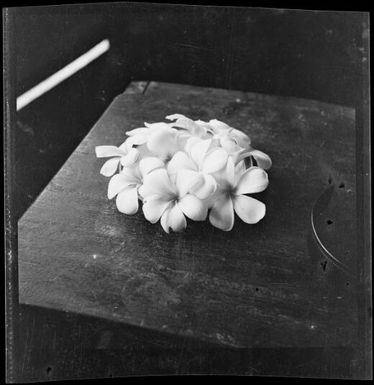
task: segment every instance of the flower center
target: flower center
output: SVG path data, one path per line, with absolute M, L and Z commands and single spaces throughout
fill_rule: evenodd
M 231 196 L 234 192 L 235 188 L 231 183 L 226 180 L 224 180 L 220 182 L 220 186 L 219 187 L 222 193 L 225 194 L 226 194 Z
M 169 192 L 167 195 L 167 199 L 168 201 L 173 203 L 173 204 L 178 202 L 180 198 L 181 198 L 179 194 L 175 192 Z

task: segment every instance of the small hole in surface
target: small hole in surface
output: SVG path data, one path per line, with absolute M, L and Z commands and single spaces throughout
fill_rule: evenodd
M 328 178 L 328 183 L 331 184 L 332 182 L 332 178 L 330 174 Z
M 346 286 L 349 286 L 351 284 L 348 282 L 346 282 Z
M 255 290 L 257 293 L 259 290 L 259 288 L 256 287 Z
M 330 225 L 334 222 L 333 221 L 329 219 L 325 222 L 329 225 Z
M 50 375 L 52 371 L 52 368 L 48 366 L 46 370 L 47 375 Z
M 327 266 L 327 261 L 323 261 L 325 262 L 321 262 L 320 264 L 322 268 L 323 271 L 325 271 Z
M 345 186 L 345 184 L 343 182 L 339 184 L 339 188 L 344 188 Z

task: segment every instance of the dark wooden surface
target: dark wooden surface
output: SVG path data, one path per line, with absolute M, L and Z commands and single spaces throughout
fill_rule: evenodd
M 173 335 L 178 335 L 234 347 L 351 347 L 357 339 L 357 308 L 354 289 L 349 280 L 337 288 L 327 277 L 329 266 L 314 251 L 310 244 L 310 213 L 314 202 L 330 183 L 336 184 L 337 204 L 330 206 L 327 215 L 338 215 L 332 226 L 321 221 L 319 228 L 328 244 L 341 255 L 342 243 L 351 260 L 355 260 L 355 115 L 352 109 L 307 100 L 152 82 L 135 82 L 116 99 L 32 206 L 19 221 L 19 303 L 100 318 Z M 267 204 L 267 216 L 258 224 L 252 227 L 237 220 L 231 233 L 222 232 L 207 223 L 190 223 L 185 233 L 167 235 L 161 228 L 146 221 L 141 212 L 134 216 L 126 216 L 117 212 L 114 202 L 106 199 L 107 179 L 98 174 L 103 161 L 95 157 L 94 146 L 104 144 L 121 144 L 125 137 L 125 131 L 140 126 L 143 121 L 151 122 L 164 120 L 165 115 L 178 112 L 195 119 L 218 118 L 250 134 L 255 146 L 269 154 L 273 160 L 273 167 L 269 172 L 270 186 L 259 198 Z M 345 233 L 344 242 L 335 241 Z

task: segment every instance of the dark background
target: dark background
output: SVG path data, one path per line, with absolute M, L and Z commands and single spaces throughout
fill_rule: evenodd
M 81 71 L 19 112 L 16 117 L 15 138 L 15 213 L 17 218 L 22 215 L 66 160 L 115 96 L 123 91 L 131 80 L 151 80 L 240 90 L 312 99 L 355 107 L 362 102 L 364 50 L 362 40 L 368 33 L 363 13 L 298 11 L 268 9 L 138 4 L 127 3 L 23 8 L 13 9 L 14 30 L 12 53 L 15 65 L 16 96 L 20 95 L 85 52 L 104 38 L 109 38 L 111 45 L 110 51 Z M 81 377 L 114 376 L 130 374 L 221 373 L 350 377 L 351 351 L 302 350 L 279 354 L 275 350 L 263 352 L 222 350 L 206 345 L 189 344 L 182 339 L 151 336 L 135 327 L 125 330 L 114 324 L 67 314 L 59 314 L 22 306 L 19 311 L 16 357 L 18 363 L 14 375 L 19 381 Z

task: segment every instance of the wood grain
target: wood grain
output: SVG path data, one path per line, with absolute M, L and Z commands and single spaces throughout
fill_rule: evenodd
M 123 94 L 118 96 L 43 192 L 20 220 L 18 229 L 20 303 L 104 318 L 159 331 L 191 337 L 236 347 L 293 347 L 348 346 L 353 344 L 357 335 L 357 308 L 353 285 L 336 288 L 326 277 L 326 269 L 310 247 L 310 212 L 315 201 L 328 185 L 344 183 L 344 188 L 337 188 L 338 202 L 344 202 L 344 213 L 338 218 L 345 223 L 344 231 L 349 235 L 340 243 L 342 226 L 326 227 L 324 240 L 334 247 L 349 251 L 349 258 L 354 261 L 356 240 L 355 227 L 355 114 L 353 109 L 307 100 L 155 82 L 134 82 Z M 185 233 L 166 235 L 159 224 L 153 225 L 146 221 L 141 212 L 133 216 L 125 216 L 117 211 L 114 202 L 106 199 L 107 179 L 98 173 L 104 160 L 95 158 L 94 147 L 103 144 L 122 144 L 127 130 L 141 126 L 143 122 L 163 121 L 165 116 L 172 113 L 182 113 L 194 119 L 220 119 L 248 133 L 254 145 L 272 156 L 273 166 L 269 172 L 270 184 L 268 190 L 256 196 L 267 205 L 267 215 L 258 225 L 246 225 L 237 218 L 233 231 L 225 233 L 206 223 L 189 223 Z M 339 204 L 333 212 L 342 213 Z

